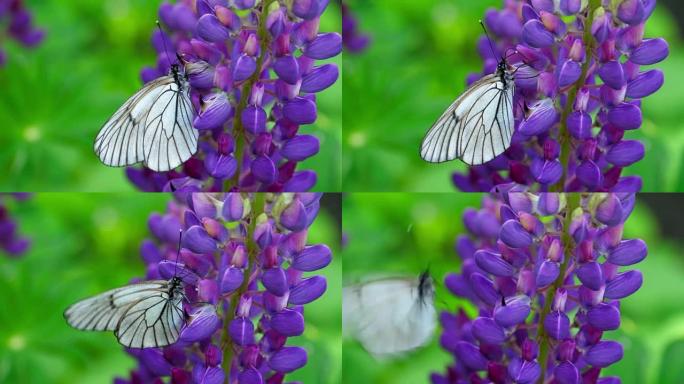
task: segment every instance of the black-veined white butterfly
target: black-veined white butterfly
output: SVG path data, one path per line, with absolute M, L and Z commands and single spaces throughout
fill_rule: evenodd
M 80 301 L 67 308 L 63 314 L 69 325 L 80 330 L 114 331 L 119 343 L 130 348 L 153 348 L 166 346 L 175 343 L 179 338 L 181 329 L 186 319 L 183 303 L 186 299 L 183 280 L 178 274 L 178 258 L 180 254 L 180 240 L 172 277 L 168 280 L 152 280 L 113 289 L 92 297 Z M 193 273 L 183 268 L 180 274 L 185 277 Z M 170 262 L 162 261 L 158 266 L 163 274 L 163 265 Z
M 358 340 L 366 350 L 379 360 L 401 355 L 426 344 L 431 338 L 436 326 L 436 313 L 434 303 L 434 284 L 428 272 L 424 272 L 417 278 L 389 278 L 376 280 L 343 288 L 343 332 L 346 336 Z
M 429 162 L 438 163 L 452 160 L 458 158 L 470 165 L 479 165 L 490 161 L 510 147 L 515 124 L 513 112 L 513 98 L 515 90 L 514 76 L 504 57 L 498 64 L 496 72 L 486 76 L 476 82 L 447 109 L 434 124 L 423 139 L 420 152 L 422 158 Z
M 118 341 L 124 346 L 132 348 L 151 348 L 167 346 L 177 341 L 182 327 L 185 323 L 185 314 L 182 303 L 185 298 L 182 278 L 175 276 L 169 280 L 153 280 L 116 288 L 78 302 L 66 309 L 64 316 L 68 324 L 77 329 L 83 330 L 114 331 Z
M 198 131 L 193 128 L 193 118 L 195 111 L 190 98 L 190 87 L 185 71 L 177 64 L 173 64 L 168 75 L 159 78 L 147 84 L 124 104 L 104 125 L 96 137 L 94 146 L 95 152 L 105 165 L 119 167 L 131 165 L 141 162 L 152 171 L 162 172 L 174 169 L 192 157 L 197 152 Z M 179 56 L 179 62 L 184 62 Z

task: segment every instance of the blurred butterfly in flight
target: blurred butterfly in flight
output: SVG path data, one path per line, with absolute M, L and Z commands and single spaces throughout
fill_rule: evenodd
M 502 57 L 497 66 L 495 73 L 487 75 L 471 85 L 468 90 L 454 101 L 432 126 L 421 143 L 420 154 L 424 160 L 433 163 L 446 162 L 457 158 L 470 165 L 479 165 L 488 162 L 501 154 L 510 147 L 515 125 L 513 110 L 513 98 L 515 91 L 514 75 L 515 71 L 510 68 L 506 58 Z
M 343 332 L 345 336 L 355 339 L 372 355 L 379 360 L 400 356 L 429 342 L 436 327 L 436 313 L 434 303 L 434 284 L 429 272 L 425 271 L 417 278 L 385 278 L 343 288 Z
M 195 112 L 190 95 L 190 87 L 185 68 L 185 61 L 177 54 L 178 63 L 171 63 L 169 74 L 150 82 L 123 104 L 103 126 L 95 139 L 94 151 L 105 165 L 116 167 L 127 166 L 142 162 L 146 167 L 156 172 L 170 171 L 184 163 L 197 152 L 199 132 L 193 128 L 193 117 Z

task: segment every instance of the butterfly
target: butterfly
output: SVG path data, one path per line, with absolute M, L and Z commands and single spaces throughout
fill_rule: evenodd
M 156 172 L 163 172 L 172 170 L 185 162 L 197 152 L 198 134 L 192 123 L 195 112 L 190 96 L 190 88 L 186 73 L 179 64 L 172 64 L 169 74 L 150 82 L 123 104 L 103 126 L 95 139 L 94 151 L 105 165 L 117 167 L 129 166 L 141 162 L 150 169 Z M 182 58 L 178 56 L 179 62 L 183 62 Z
M 118 341 L 123 345 L 130 348 L 153 348 L 166 346 L 175 343 L 178 339 L 182 327 L 185 323 L 185 314 L 182 304 L 186 299 L 182 278 L 175 276 L 168 280 L 152 280 L 113 289 L 78 302 L 66 309 L 64 316 L 69 325 L 80 330 L 114 331 Z
M 376 280 L 343 288 L 343 333 L 347 336 L 358 340 L 366 350 L 378 359 L 398 356 L 426 344 L 431 338 L 436 326 L 436 313 L 434 303 L 434 284 L 427 270 L 417 278 L 390 278 Z
M 492 160 L 510 147 L 515 124 L 513 112 L 513 98 L 515 90 L 514 73 L 509 67 L 506 59 L 502 58 L 498 63 L 496 72 L 482 78 L 476 82 L 462 95 L 453 102 L 434 124 L 423 139 L 420 150 L 421 157 L 428 162 L 437 163 L 448 161 L 458 158 L 470 165 L 480 165 Z

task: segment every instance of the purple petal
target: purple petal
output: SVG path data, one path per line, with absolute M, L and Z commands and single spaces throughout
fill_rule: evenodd
M 275 314 L 271 319 L 271 327 L 284 336 L 290 337 L 291 336 L 298 336 L 302 334 L 304 330 L 304 317 L 299 312 L 285 308 L 284 310 Z
M 643 277 L 641 272 L 637 270 L 633 270 L 621 273 L 620 273 L 613 279 L 607 283 L 604 294 L 604 297 L 610 299 L 621 299 L 630 295 L 637 291 L 641 286 L 643 282 Z
M 322 243 L 318 245 L 308 246 L 294 256 L 291 266 L 296 269 L 302 271 L 313 271 L 321 269 L 327 266 L 332 261 L 332 256 L 330 248 Z
M 472 322 L 472 334 L 481 342 L 494 345 L 502 344 L 505 340 L 506 336 L 503 328 L 496 323 L 492 318 L 484 317 L 479 317 Z
M 283 109 L 283 115 L 290 121 L 296 124 L 311 124 L 315 122 L 317 118 L 317 112 L 316 103 L 308 98 L 296 97 L 296 98 L 286 103 Z
M 647 39 L 643 41 L 641 45 L 632 52 L 629 60 L 635 64 L 644 65 L 649 65 L 657 63 L 665 59 L 669 54 L 669 47 L 667 42 L 661 38 L 655 38 L 653 39 Z
M 480 250 L 474 254 L 477 265 L 485 271 L 496 276 L 514 276 L 515 271 L 513 266 L 501 257 L 501 255 L 487 250 Z
M 300 347 L 284 347 L 272 355 L 268 361 L 269 368 L 279 372 L 291 372 L 304 366 L 307 361 L 307 351 Z
M 321 276 L 315 276 L 305 279 L 304 279 L 293 288 L 291 289 L 289 297 L 289 304 L 301 305 L 306 304 L 315 300 L 321 296 L 325 291 L 327 287 L 327 283 L 325 277 Z
M 604 63 L 599 69 L 598 74 L 605 84 L 609 86 L 614 89 L 619 90 L 625 85 L 625 75 L 623 71 L 623 68 L 620 62 L 614 60 Z
M 630 98 L 644 98 L 654 93 L 660 89 L 664 82 L 664 75 L 662 71 L 658 69 L 652 70 L 640 73 L 635 79 L 629 82 L 625 95 Z
M 598 329 L 604 331 L 618 329 L 620 324 L 620 312 L 615 306 L 603 303 L 601 303 L 590 309 L 587 314 L 587 319 L 589 324 Z
M 302 161 L 318 153 L 320 148 L 319 141 L 316 137 L 309 135 L 299 135 L 285 142 L 281 149 L 281 154 L 287 159 L 295 161 Z
M 232 341 L 236 344 L 242 346 L 252 344 L 254 343 L 254 326 L 250 320 L 244 317 L 237 317 L 230 322 L 229 327 L 229 334 Z
M 603 276 L 603 272 L 600 264 L 596 262 L 588 262 L 579 267 L 577 271 L 577 275 L 580 281 L 585 286 L 590 289 L 595 291 L 600 289 L 602 287 L 604 280 Z
M 531 245 L 533 241 L 531 234 L 525 230 L 518 220 L 508 220 L 502 225 L 499 237 L 503 243 L 512 248 L 525 248 Z
M 304 55 L 312 59 L 323 60 L 336 56 L 342 51 L 342 36 L 337 33 L 323 33 L 325 34 L 320 34 L 303 49 Z
M 607 257 L 607 259 L 610 263 L 622 266 L 632 265 L 641 262 L 647 255 L 647 245 L 642 239 L 633 239 L 631 240 L 623 240 L 616 248 L 612 249 Z
M 622 359 L 623 355 L 623 348 L 620 343 L 613 341 L 601 341 L 588 350 L 585 356 L 586 361 L 590 364 L 596 367 L 606 367 Z
M 641 142 L 634 140 L 626 140 L 618 143 L 610 148 L 606 155 L 606 160 L 610 163 L 621 167 L 625 167 L 634 163 L 640 160 L 644 157 L 645 150 L 644 146 Z
M 339 76 L 339 68 L 334 64 L 327 64 L 315 68 L 303 78 L 300 90 L 306 93 L 317 93 L 329 87 L 335 83 Z
M 228 39 L 230 36 L 230 31 L 222 24 L 217 17 L 212 14 L 204 14 L 198 21 L 196 27 L 196 32 L 199 37 L 209 42 L 221 42 Z
M 548 31 L 540 21 L 536 19 L 528 20 L 523 27 L 522 35 L 523 41 L 533 48 L 544 48 L 553 45 L 554 41 L 554 37 L 552 33 Z
M 564 312 L 557 311 L 553 311 L 548 314 L 544 322 L 544 328 L 547 334 L 557 340 L 562 340 L 568 338 L 570 335 L 570 321 L 568 317 Z

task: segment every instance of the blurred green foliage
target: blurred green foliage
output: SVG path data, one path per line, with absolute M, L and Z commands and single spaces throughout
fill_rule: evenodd
M 345 191 L 417 191 L 436 192 L 453 190 L 451 174 L 466 168 L 459 160 L 442 164 L 427 164 L 419 156 L 419 145 L 425 133 L 451 102 L 464 90 L 466 75 L 481 71 L 481 61 L 476 51 L 476 42 L 482 32 L 478 22 L 488 7 L 500 8 L 502 0 L 433 0 L 411 1 L 381 0 L 349 0 L 350 8 L 357 17 L 360 30 L 370 35 L 373 40 L 367 50 L 357 55 L 345 54 L 343 117 L 344 127 L 342 177 Z M 624 174 L 635 174 L 643 177 L 643 191 L 684 191 L 684 111 L 681 107 L 684 56 L 677 26 L 664 7 L 658 6 L 647 24 L 645 36 L 649 37 L 662 36 L 670 43 L 670 58 L 654 66 L 665 72 L 665 84 L 656 94 L 643 100 L 644 123 L 641 130 L 626 132 L 625 138 L 642 140 L 646 147 L 646 157 L 626 170 Z
M 3 148 L 0 152 L 0 191 L 129 191 L 134 189 L 126 179 L 123 169 L 106 167 L 99 162 L 92 149 L 95 136 L 103 124 L 123 102 L 141 87 L 140 70 L 157 62 L 150 40 L 157 18 L 157 10 L 162 1 L 132 0 L 103 1 L 81 0 L 28 0 L 27 4 L 34 15 L 37 25 L 47 30 L 46 40 L 36 49 L 28 50 L 9 41 L 2 45 L 8 49 L 8 65 L 0 70 L 0 142 Z M 319 103 L 319 116 L 316 124 L 302 127 L 301 133 L 315 134 L 321 141 L 320 153 L 300 165 L 300 169 L 314 169 L 318 174 L 317 191 L 335 191 L 340 189 L 342 84 L 340 79 L 334 86 L 317 95 Z M 321 20 L 321 31 L 341 31 L 340 8 L 332 5 Z M 341 66 L 341 57 L 330 60 Z
M 450 294 L 441 282 L 448 272 L 460 272 L 460 260 L 453 249 L 457 235 L 466 233 L 460 216 L 467 207 L 480 207 L 481 194 L 426 194 L 358 193 L 349 195 L 343 202 L 343 230 L 348 237 L 348 244 L 342 253 L 344 284 L 354 283 L 374 275 L 417 275 L 428 266 L 437 283 L 436 306 L 441 310 L 463 308 L 472 318 L 478 314 L 473 305 Z M 659 383 L 683 383 L 684 373 L 679 363 L 684 360 L 684 309 L 681 305 L 682 283 L 684 279 L 684 261 L 681 256 L 683 244 L 662 237 L 654 212 L 638 200 L 636 207 L 625 226 L 624 238 L 642 238 L 649 246 L 649 256 L 636 267 L 644 273 L 644 284 L 638 292 L 621 302 L 622 323 L 619 331 L 606 332 L 603 337 L 620 341 L 626 350 L 623 360 L 604 370 L 603 376 L 618 375 L 624 384 Z M 343 340 L 343 383 L 409 384 L 428 383 L 430 372 L 444 372 L 452 357 L 439 347 L 439 332 L 429 345 L 394 361 L 380 362 L 369 356 L 357 342 Z M 670 209 L 683 210 L 684 197 L 678 197 L 676 205 Z
M 147 219 L 152 212 L 163 212 L 171 196 L 163 194 L 124 193 L 114 194 L 73 194 L 50 193 L 36 195 L 32 199 L 10 207 L 14 217 L 19 220 L 21 232 L 33 239 L 33 245 L 28 253 L 19 259 L 11 259 L 0 253 L 0 383 L 110 383 L 115 376 L 128 377 L 129 370 L 135 367 L 135 360 L 125 353 L 111 332 L 83 332 L 70 328 L 63 319 L 63 309 L 80 299 L 127 283 L 131 278 L 143 276 L 145 269 L 138 248 L 142 240 L 148 236 Z M 341 372 L 341 259 L 336 255 L 339 248 L 339 229 L 330 212 L 321 211 L 309 232 L 309 243 L 324 243 L 330 245 L 334 255 L 333 263 L 321 272 L 328 280 L 327 294 L 305 307 L 306 329 L 303 335 L 289 340 L 287 344 L 303 346 L 308 350 L 309 364 L 286 378 L 312 383 L 336 384 L 340 382 Z

